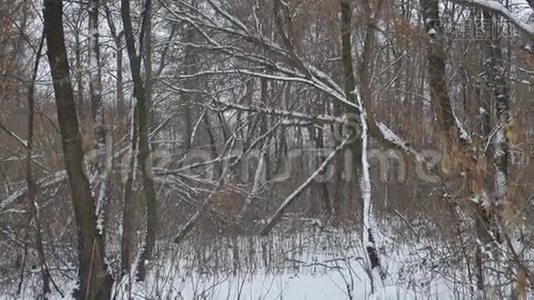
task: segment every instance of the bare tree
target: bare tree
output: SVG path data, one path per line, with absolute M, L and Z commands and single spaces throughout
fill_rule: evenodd
M 141 32 L 139 40 L 139 49 L 140 53 L 137 52 L 130 13 L 130 6 L 129 1 L 123 0 L 121 3 L 121 12 L 128 56 L 130 63 L 130 68 L 134 83 L 135 108 L 138 125 L 138 143 L 139 147 L 138 158 L 138 163 L 142 173 L 143 187 L 145 197 L 147 214 L 147 230 L 144 243 L 139 261 L 138 270 L 138 280 L 144 280 L 146 273 L 146 266 L 150 261 L 155 250 L 158 227 L 157 201 L 152 170 L 151 152 L 149 139 L 150 119 L 150 105 L 147 99 L 146 84 L 141 75 L 141 64 L 143 44 L 146 32 L 146 25 L 150 17 L 151 5 L 151 0 L 146 0 L 143 16 L 143 23 L 141 26 Z
M 70 78 L 70 73 L 65 44 L 62 16 L 63 8 L 61 0 L 45 0 L 44 22 L 50 68 L 53 79 L 58 118 L 62 141 L 64 161 L 68 176 L 71 189 L 72 204 L 74 209 L 77 227 L 78 243 L 79 275 L 80 287 L 75 296 L 80 299 L 106 299 L 110 297 L 113 280 L 108 272 L 105 260 L 102 238 L 96 226 L 96 210 L 90 187 L 82 166 L 83 160 L 82 140 L 80 134 L 78 121 Z

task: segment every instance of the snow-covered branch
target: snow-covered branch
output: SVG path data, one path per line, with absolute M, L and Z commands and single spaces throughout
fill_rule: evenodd
M 24 196 L 28 190 L 28 186 L 26 186 L 11 194 L 11 195 L 0 202 L 0 212 L 4 211 L 7 209 L 18 200 Z M 51 176 L 46 178 L 37 183 L 41 188 L 45 188 L 61 182 L 66 179 L 66 171 L 60 171 Z
M 2 129 L 4 131 L 15 140 L 25 148 L 28 147 L 27 141 L 26 141 L 20 137 L 14 132 L 5 126 L 0 122 L 0 129 Z
M 512 23 L 525 34 L 529 36 L 530 38 L 534 38 L 534 22 L 528 23 L 523 22 L 518 16 L 514 14 L 509 10 L 502 4 L 496 1 L 490 0 L 451 0 L 451 2 L 471 7 L 474 7 L 490 11 L 499 15 L 503 17 Z M 531 0 L 527 0 L 530 6 L 534 6 Z
M 318 176 L 323 173 L 336 156 L 343 151 L 350 145 L 350 140 L 344 140 L 323 162 L 308 179 L 291 194 L 291 195 L 287 197 L 277 210 L 267 221 L 265 226 L 261 229 L 260 234 L 263 235 L 267 235 L 273 228 L 280 219 L 285 211 L 308 187 L 314 180 Z

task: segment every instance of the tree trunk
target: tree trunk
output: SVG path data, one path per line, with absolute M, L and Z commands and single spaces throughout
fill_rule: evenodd
M 351 120 L 356 124 L 350 130 L 356 132 L 349 132 L 353 141 L 352 153 L 353 163 L 357 166 L 354 173 L 360 182 L 361 201 L 363 202 L 362 217 L 363 222 L 362 226 L 363 238 L 363 243 L 368 255 L 370 279 L 373 280 L 372 272 L 376 268 L 380 269 L 380 260 L 376 249 L 371 221 L 372 217 L 371 189 L 367 159 L 367 128 L 364 111 L 363 102 L 360 100 L 356 90 L 356 85 L 354 77 L 351 35 L 352 31 L 351 27 L 352 23 L 352 11 L 350 1 L 346 0 L 341 0 L 341 31 L 342 53 L 343 68 L 345 79 L 345 93 L 347 98 L 352 102 L 360 105 L 361 111 L 355 113 L 357 118 Z M 371 281 L 372 291 L 375 285 Z
M 137 148 L 138 144 L 137 120 L 138 118 L 136 106 L 134 103 L 132 109 L 130 127 L 130 144 L 131 142 L 127 173 L 127 177 L 124 184 L 124 189 L 122 197 L 123 205 L 123 213 L 122 220 L 123 232 L 121 238 L 121 276 L 128 275 L 130 274 L 133 246 L 133 242 L 135 234 L 136 210 L 134 189 L 136 166 L 136 158 L 138 150 Z
M 425 29 L 429 38 L 427 48 L 428 73 L 429 77 L 430 94 L 433 101 L 433 105 L 439 125 L 445 135 L 445 139 L 450 142 L 457 142 L 458 133 L 447 88 L 445 66 L 446 68 L 446 54 L 442 38 L 443 31 L 439 17 L 439 8 L 437 0 L 421 0 L 422 15 L 425 22 Z
M 106 124 L 104 105 L 102 99 L 102 77 L 101 73 L 102 67 L 100 57 L 99 32 L 99 14 L 100 0 L 93 0 L 90 2 L 89 15 L 89 80 L 91 100 L 91 109 L 93 124 L 93 131 L 95 135 L 96 143 L 96 160 L 95 164 L 96 180 L 94 187 L 96 187 L 95 195 L 97 200 L 96 204 L 97 214 L 97 225 L 102 234 L 103 243 L 105 242 L 106 232 L 107 214 L 109 203 L 109 193 L 110 189 L 109 182 L 109 176 L 111 172 L 112 164 L 112 154 L 110 136 Z
M 322 180 L 319 184 L 321 194 L 322 202 L 322 208 L 327 218 L 327 220 L 331 217 L 332 213 L 332 207 L 329 194 L 328 188 L 328 184 L 326 180 Z M 316 138 L 315 143 L 316 149 L 324 149 L 324 138 L 323 129 L 317 127 L 316 132 Z M 317 164 L 320 164 L 323 159 L 318 157 Z M 322 176 L 325 176 L 327 173 L 323 172 Z
M 79 290 L 74 293 L 78 299 L 110 299 L 113 280 L 107 271 L 107 267 L 104 261 L 102 238 L 96 227 L 95 203 L 91 194 L 91 190 L 83 169 L 83 156 L 82 143 L 76 111 L 65 44 L 62 17 L 62 2 L 58 0 L 44 0 L 44 27 L 47 40 L 48 56 L 52 76 L 54 83 L 55 98 L 62 143 L 64 161 L 69 181 L 77 229 L 78 241 L 79 281 Z
M 109 8 L 105 1 L 103 4 L 104 8 L 109 29 L 112 36 L 115 42 L 116 50 L 115 48 L 116 60 L 116 95 L 117 99 L 116 108 L 117 109 L 120 132 L 122 133 L 124 128 L 126 125 L 125 118 L 126 120 L 126 115 L 127 107 L 125 107 L 125 100 L 123 82 L 123 44 L 122 40 L 124 32 L 122 31 L 118 34 L 113 17 Z
M 509 100 L 510 96 L 509 90 L 507 84 L 502 50 L 499 37 L 492 37 L 486 44 L 486 52 L 488 56 L 485 61 L 486 77 L 486 83 L 495 96 L 495 110 L 497 114 L 497 123 L 496 125 L 498 129 L 495 135 L 493 146 L 493 159 L 495 164 L 496 172 L 495 186 L 496 196 L 495 203 L 498 207 L 502 205 L 506 197 L 508 176 L 508 163 L 509 153 L 508 149 L 507 128 L 506 124 L 509 122 L 510 114 Z M 491 33 L 498 34 L 498 29 L 494 28 L 498 23 L 496 16 L 488 12 L 483 13 L 485 24 L 489 26 L 486 30 Z
M 356 84 L 354 72 L 352 50 L 352 27 L 352 9 L 349 0 L 341 0 L 341 26 L 342 60 L 345 85 L 344 86 L 346 96 L 349 101 L 357 104 L 356 88 Z M 353 147 L 351 147 L 353 160 L 355 167 L 353 174 L 357 179 L 361 171 L 361 150 L 361 125 L 359 121 L 359 116 L 360 112 L 349 110 L 348 115 L 354 123 L 352 127 L 348 129 L 348 133 L 353 141 Z
M 147 230 L 143 247 L 138 266 L 138 280 L 143 281 L 146 275 L 146 266 L 152 258 L 155 247 L 158 228 L 157 202 L 154 182 L 152 168 L 151 154 L 149 138 L 150 118 L 150 110 L 145 87 L 145 83 L 141 75 L 141 55 L 137 54 L 131 21 L 130 12 L 130 5 L 128 0 L 122 0 L 121 5 L 121 11 L 128 55 L 134 84 L 134 96 L 136 99 L 136 107 L 138 118 L 139 136 L 139 144 L 138 163 L 141 169 L 144 193 L 146 203 L 147 215 Z M 147 0 L 145 7 L 143 26 L 146 26 L 147 20 L 150 16 L 151 0 Z M 139 40 L 144 38 L 143 33 Z M 141 28 L 142 33 L 146 28 Z
M 151 127 L 154 117 L 154 111 L 152 106 L 153 102 L 153 78 L 152 55 L 152 6 L 151 1 L 147 1 L 146 6 L 145 4 L 144 21 L 145 26 L 144 30 L 145 36 L 140 38 L 144 38 L 144 52 L 143 56 L 144 60 L 145 89 L 146 97 L 146 105 L 148 109 L 148 113 L 150 117 L 150 125 Z
M 35 221 L 35 244 L 38 254 L 41 266 L 41 270 L 43 285 L 43 295 L 47 295 L 50 291 L 50 277 L 48 268 L 46 262 L 43 243 L 41 220 L 39 215 L 38 204 L 36 200 L 37 189 L 37 185 L 34 178 L 32 166 L 33 139 L 34 135 L 35 87 L 35 82 L 39 67 L 44 40 L 44 35 L 43 35 L 37 52 L 36 53 L 36 59 L 30 84 L 28 88 L 28 125 L 26 149 L 26 158 L 25 163 L 26 181 L 28 188 L 28 210 L 31 214 L 31 218 Z

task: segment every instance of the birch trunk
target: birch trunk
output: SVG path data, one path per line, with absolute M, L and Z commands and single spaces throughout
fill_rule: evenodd
M 369 173 L 369 167 L 367 159 L 367 145 L 368 137 L 367 124 L 365 112 L 363 105 L 356 87 L 354 76 L 351 35 L 352 31 L 352 11 L 350 1 L 346 0 L 341 0 L 341 32 L 343 68 L 345 77 L 345 89 L 346 97 L 353 103 L 359 105 L 360 109 L 356 114 L 358 118 L 355 120 L 357 132 L 350 132 L 350 138 L 355 140 L 352 147 L 353 153 L 353 162 L 356 166 L 356 175 L 359 180 L 359 186 L 363 205 L 362 214 L 362 230 L 363 244 L 366 250 L 372 287 L 372 292 L 374 292 L 374 269 L 380 269 L 380 263 L 374 240 L 373 230 L 371 221 L 372 217 L 371 188 Z

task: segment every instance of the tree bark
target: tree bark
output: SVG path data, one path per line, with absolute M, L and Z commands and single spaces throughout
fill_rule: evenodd
M 136 214 L 135 196 L 134 189 L 136 166 L 136 160 L 138 141 L 138 130 L 137 126 L 138 120 L 136 105 L 133 105 L 132 109 L 130 127 L 130 145 L 131 143 L 127 171 L 127 177 L 124 183 L 124 188 L 122 198 L 123 215 L 122 220 L 123 232 L 121 238 L 121 276 L 129 275 L 131 267 L 133 246 L 133 242 L 135 234 Z
M 344 84 L 345 95 L 350 102 L 357 104 L 356 88 L 356 84 L 354 72 L 352 50 L 352 9 L 350 4 L 350 0 L 341 0 L 341 43 L 342 59 L 344 79 L 345 83 Z M 359 111 L 349 111 L 349 116 L 356 116 L 356 118 L 351 118 L 351 121 L 354 121 L 354 128 L 349 128 L 349 132 L 348 134 L 352 136 L 354 146 L 352 148 L 355 167 L 354 173 L 357 179 L 361 171 L 361 124 L 359 124 Z
M 144 193 L 146 203 L 147 217 L 147 230 L 143 247 L 138 266 L 138 280 L 143 281 L 146 275 L 146 266 L 152 258 L 155 247 L 158 228 L 157 202 L 152 169 L 151 153 L 149 139 L 150 117 L 150 109 L 146 91 L 146 84 L 141 75 L 141 55 L 136 52 L 135 41 L 131 21 L 129 0 L 121 0 L 121 11 L 128 55 L 134 84 L 134 96 L 136 99 L 136 107 L 138 118 L 139 149 L 138 158 L 138 163 L 141 169 Z M 146 0 L 143 27 L 146 26 L 146 19 L 151 17 L 149 15 L 151 4 L 151 0 Z M 139 41 L 144 40 L 144 32 L 146 28 L 141 28 L 142 33 Z M 140 48 L 141 53 L 143 48 Z
M 458 132 L 447 88 L 446 79 L 446 54 L 442 38 L 443 31 L 439 17 L 439 6 L 437 0 L 420 0 L 422 13 L 425 24 L 425 29 L 428 36 L 427 51 L 427 57 L 430 93 L 432 99 L 435 112 L 439 125 L 445 135 L 448 142 L 457 142 Z
M 90 1 L 89 16 L 89 81 L 91 100 L 91 109 L 93 124 L 93 131 L 95 135 L 96 145 L 96 160 L 95 164 L 96 180 L 94 187 L 96 187 L 95 195 L 97 200 L 96 205 L 98 219 L 97 220 L 97 225 L 102 234 L 103 243 L 105 242 L 106 234 L 107 213 L 109 204 L 109 196 L 110 188 L 109 177 L 112 167 L 111 135 L 108 134 L 108 128 L 106 128 L 106 122 L 104 105 L 102 99 L 102 66 L 100 56 L 99 33 L 99 14 L 100 0 L 94 0 Z
M 496 125 L 498 129 L 495 135 L 493 147 L 493 159 L 495 164 L 496 172 L 495 186 L 496 196 L 495 202 L 496 206 L 501 206 L 505 200 L 508 182 L 508 163 L 509 157 L 507 131 L 506 125 L 509 121 L 510 115 L 510 108 L 509 101 L 510 95 L 506 79 L 503 53 L 501 47 L 499 36 L 492 37 L 486 44 L 486 50 L 487 58 L 485 62 L 486 83 L 495 96 L 495 110 L 497 114 L 497 123 Z M 489 28 L 485 29 L 493 35 L 499 33 L 495 27 L 497 23 L 496 16 L 489 12 L 483 12 L 485 23 Z
M 359 188 L 361 195 L 360 201 L 361 205 L 362 229 L 362 242 L 367 254 L 368 270 L 367 270 L 371 283 L 371 292 L 375 291 L 375 270 L 379 270 L 380 276 L 384 276 L 374 238 L 371 184 L 369 172 L 369 166 L 367 158 L 368 136 L 368 130 L 365 109 L 359 93 L 356 89 L 356 84 L 354 76 L 351 35 L 352 31 L 352 10 L 349 0 L 341 0 L 341 35 L 342 57 L 345 80 L 345 93 L 347 98 L 353 103 L 358 104 L 361 110 L 351 114 L 357 117 L 350 120 L 354 123 L 353 128 L 349 128 L 349 138 L 353 140 L 352 152 L 353 164 L 357 167 L 354 171 L 355 176 L 359 181 Z M 371 38 L 367 35 L 366 39 Z M 368 34 L 374 34 L 372 31 Z
M 78 241 L 79 281 L 79 289 L 74 293 L 77 299 L 110 299 L 113 280 L 104 261 L 104 251 L 101 236 L 97 230 L 96 225 L 95 205 L 89 184 L 83 169 L 83 156 L 82 143 L 76 111 L 65 44 L 62 16 L 63 12 L 61 0 L 45 0 L 44 17 L 45 34 L 47 39 L 48 57 L 54 85 L 55 98 L 62 143 L 64 161 L 69 181 L 77 229 Z
M 341 27 L 341 50 L 345 97 L 351 102 L 357 104 L 356 93 L 356 82 L 353 64 L 352 47 L 352 8 L 350 0 L 340 0 L 341 20 L 340 29 Z M 351 108 L 345 108 L 340 111 L 345 113 L 351 119 L 351 126 L 347 128 L 347 133 L 350 137 L 352 144 L 349 149 L 352 161 L 352 170 L 346 170 L 352 174 L 345 174 L 346 178 L 350 178 L 350 183 L 354 179 L 359 177 L 361 173 L 362 143 L 360 117 L 360 112 Z M 337 218 L 342 217 L 346 208 L 340 202 L 342 197 L 337 197 L 334 203 L 334 212 Z
M 46 260 L 43 243 L 42 228 L 39 214 L 38 203 L 36 202 L 37 186 L 34 178 L 32 164 L 33 140 L 34 135 L 35 89 L 35 82 L 39 67 L 44 40 L 44 35 L 43 35 L 37 52 L 36 53 L 36 59 L 30 84 L 28 88 L 28 126 L 26 148 L 26 158 L 25 163 L 26 181 L 28 188 L 27 197 L 28 195 L 28 208 L 35 223 L 35 244 L 38 254 L 41 266 L 41 270 L 43 285 L 43 295 L 47 295 L 50 291 L 50 276 Z
M 125 105 L 125 101 L 123 81 L 123 44 L 122 40 L 124 32 L 118 32 L 112 15 L 108 6 L 104 1 L 104 8 L 109 29 L 112 36 L 114 40 L 116 48 L 115 50 L 116 58 L 116 93 L 117 101 L 116 105 L 118 116 L 120 132 L 122 133 L 122 129 L 126 126 L 126 122 L 124 121 L 126 118 L 125 112 L 127 111 L 127 107 Z

